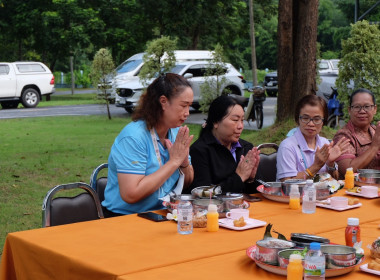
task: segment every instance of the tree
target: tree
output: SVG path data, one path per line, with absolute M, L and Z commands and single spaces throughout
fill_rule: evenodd
M 174 51 L 176 48 L 176 40 L 173 40 L 168 37 L 162 36 L 161 38 L 151 41 L 147 43 L 147 47 L 145 53 L 143 57 L 144 64 L 140 71 L 139 76 L 145 86 L 149 80 L 169 71 L 169 70 L 175 66 L 176 59 L 175 56 Z
M 219 44 L 217 44 L 213 53 L 213 57 L 210 62 L 208 67 L 205 71 L 205 81 L 200 87 L 201 91 L 200 96 L 201 96 L 200 103 L 200 108 L 203 113 L 207 113 L 210 105 L 213 100 L 222 94 L 222 87 L 226 82 L 226 78 L 223 76 L 226 72 L 226 64 L 224 63 L 225 59 L 223 56 L 223 47 Z M 225 90 L 223 93 L 227 94 L 230 93 Z
M 277 121 L 281 120 L 285 120 L 292 117 L 294 112 L 294 104 L 304 95 L 316 93 L 316 54 L 318 11 L 318 0 L 303 1 L 295 0 L 280 0 L 279 5 L 278 36 L 278 84 L 279 88 L 278 103 L 282 105 L 277 107 Z
M 108 118 L 111 119 L 111 116 L 109 107 L 109 103 L 110 93 L 111 86 L 109 81 L 112 81 L 116 73 L 114 72 L 115 67 L 112 56 L 108 50 L 104 48 L 102 48 L 95 54 L 94 59 L 92 63 L 90 75 L 93 85 L 98 85 L 98 89 L 102 92 L 98 96 L 104 101 L 107 107 Z
M 375 25 L 371 25 L 366 21 L 360 21 L 351 25 L 350 37 L 342 42 L 342 57 L 339 64 L 339 75 L 336 83 L 339 94 L 339 98 L 347 104 L 349 96 L 354 88 L 366 88 L 372 91 L 379 101 L 380 95 L 380 67 L 380 57 L 379 53 L 380 47 L 380 32 L 379 27 Z M 378 112 L 378 117 L 380 112 Z

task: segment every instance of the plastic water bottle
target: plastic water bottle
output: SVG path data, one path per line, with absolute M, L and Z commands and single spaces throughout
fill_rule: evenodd
M 310 249 L 307 253 L 305 257 L 304 270 L 304 280 L 316 280 L 316 279 L 320 280 L 325 279 L 325 255 L 321 252 L 320 248 L 320 243 L 312 242 L 310 245 Z
M 178 210 L 178 221 L 177 225 L 178 233 L 183 234 L 191 234 L 193 231 L 193 209 L 192 205 L 190 201 L 185 201 L 181 200 L 178 205 L 177 212 Z
M 316 190 L 312 180 L 308 180 L 307 179 L 306 184 L 303 194 L 302 211 L 304 213 L 310 214 L 315 213 L 316 209 Z

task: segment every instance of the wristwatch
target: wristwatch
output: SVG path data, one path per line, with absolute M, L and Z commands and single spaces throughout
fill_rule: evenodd
M 334 162 L 334 167 L 331 167 L 326 164 L 326 167 L 328 171 L 333 171 L 337 170 L 338 167 L 336 162 Z

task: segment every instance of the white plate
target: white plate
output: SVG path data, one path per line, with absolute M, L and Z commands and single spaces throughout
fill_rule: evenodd
M 328 204 L 317 203 L 316 205 L 319 207 L 321 207 L 337 211 L 342 211 L 351 209 L 360 207 L 361 206 L 363 205 L 360 203 L 352 205 L 348 205 L 345 207 L 334 207 Z
M 246 225 L 242 227 L 235 227 L 233 223 L 234 219 L 224 218 L 223 219 L 219 219 L 219 225 L 223 227 L 235 230 L 244 230 L 259 227 L 265 226 L 267 223 L 264 221 L 254 219 L 248 218 L 250 219 L 245 219 Z
M 376 195 L 366 195 L 359 193 L 355 192 L 351 192 L 347 191 L 345 193 L 350 195 L 362 197 L 367 198 L 377 198 L 380 196 Z
M 360 266 L 360 270 L 364 271 L 365 272 L 374 274 L 379 275 L 380 275 L 380 271 L 375 270 L 371 269 L 368 268 L 368 263 Z
M 252 245 L 254 246 L 249 247 L 246 251 L 247 256 L 253 260 L 256 264 L 256 265 L 269 272 L 280 275 L 286 276 L 287 274 L 287 269 L 279 266 L 270 265 L 260 261 L 256 260 L 255 257 L 256 245 Z M 363 261 L 364 257 L 358 261 L 358 263 L 352 266 L 343 268 L 331 269 L 326 269 L 326 277 L 333 277 L 341 275 L 343 275 L 352 271 L 358 265 Z

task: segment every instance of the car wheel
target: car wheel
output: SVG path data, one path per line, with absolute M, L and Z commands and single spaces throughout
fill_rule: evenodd
M 124 109 L 130 114 L 132 114 L 134 112 L 135 108 L 133 107 L 134 108 L 129 107 Z
M 270 97 L 277 97 L 277 91 L 266 91 L 267 95 Z
M 19 103 L 19 101 L 5 101 L 1 102 L 1 105 L 3 109 L 13 109 L 18 107 Z
M 22 94 L 21 101 L 24 107 L 29 108 L 33 108 L 37 106 L 40 100 L 39 94 L 38 93 L 35 89 L 29 88 L 28 88 L 24 90 Z
M 194 103 L 190 106 L 192 107 L 196 110 L 199 110 L 200 108 L 200 104 L 198 103 Z
M 344 120 L 339 116 L 338 116 L 333 115 L 328 118 L 327 126 L 334 129 L 338 129 L 342 128 L 345 124 Z

